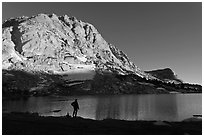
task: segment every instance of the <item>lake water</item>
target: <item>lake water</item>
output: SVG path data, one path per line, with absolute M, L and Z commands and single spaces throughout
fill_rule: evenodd
M 41 115 L 46 116 L 63 116 L 67 114 L 67 112 L 72 115 L 73 107 L 70 105 L 77 97 L 80 108 L 77 115 L 86 118 L 96 119 L 99 120 L 107 118 L 119 119 L 130 120 L 158 120 L 179 121 L 191 117 L 195 114 L 202 114 L 202 94 L 162 94 L 158 95 L 152 94 L 148 94 L 146 95 L 122 95 L 100 96 L 81 96 L 59 97 L 31 97 L 27 99 L 13 100 L 3 100 L 2 109 L 3 107 L 3 112 L 13 112 L 11 111 L 20 112 L 37 112 Z M 56 110 L 62 110 L 58 112 L 52 112 Z

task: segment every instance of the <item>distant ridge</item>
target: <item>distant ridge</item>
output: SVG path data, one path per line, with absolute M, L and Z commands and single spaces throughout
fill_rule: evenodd
M 170 68 L 164 68 L 166 69 L 161 69 L 149 71 L 145 71 L 145 72 L 150 74 L 155 77 L 161 80 L 163 80 L 167 82 L 175 83 L 179 84 L 177 83 L 182 83 L 183 81 L 177 78 L 177 77 L 174 73 Z

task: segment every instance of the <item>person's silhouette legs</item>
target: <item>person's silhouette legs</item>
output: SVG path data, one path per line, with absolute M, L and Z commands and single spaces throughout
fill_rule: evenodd
M 72 117 L 74 117 L 75 113 L 75 111 L 74 109 Z
M 76 108 L 73 112 L 73 117 L 76 117 L 77 115 L 77 110 Z
M 77 115 L 77 108 L 75 111 L 75 118 Z

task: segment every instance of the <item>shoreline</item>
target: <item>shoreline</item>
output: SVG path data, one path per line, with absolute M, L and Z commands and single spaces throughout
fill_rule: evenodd
M 192 119 L 179 122 L 159 121 L 141 121 L 143 120 L 135 121 L 120 120 L 112 119 L 96 120 L 83 118 L 81 117 L 73 118 L 69 116 L 54 117 L 50 116 L 46 117 L 37 115 L 39 113 L 28 113 L 14 112 L 10 113 L 2 113 L 2 134 L 5 135 L 127 135 L 182 135 L 186 134 L 193 135 L 202 135 L 202 119 L 196 121 Z
M 68 97 L 76 97 L 91 96 L 113 96 L 128 95 L 165 95 L 170 94 L 168 95 L 181 94 L 202 94 L 202 92 L 198 93 L 200 92 L 193 92 L 183 93 L 179 92 L 173 93 L 175 92 L 171 93 L 170 92 L 168 93 L 156 93 L 158 94 L 152 93 L 148 93 L 138 94 L 134 93 L 128 94 L 80 94 L 72 95 L 68 95 Z M 2 96 L 2 100 L 11 100 L 26 99 L 32 97 L 66 97 L 63 95 L 48 95 L 36 96 L 28 95 L 30 96 L 15 95 L 17 96 L 13 95 L 15 96 Z

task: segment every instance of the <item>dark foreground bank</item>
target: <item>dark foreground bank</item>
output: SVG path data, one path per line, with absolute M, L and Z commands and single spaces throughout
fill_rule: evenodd
M 79 117 L 75 118 L 67 117 L 42 117 L 37 114 L 23 113 L 8 113 L 6 114 L 2 114 L 2 134 L 5 135 L 50 135 L 71 135 L 75 134 L 82 135 L 116 135 L 120 134 L 123 135 L 127 134 L 148 135 L 173 135 L 171 134 L 178 135 L 187 134 L 202 135 L 202 121 L 194 121 L 176 122 L 172 122 L 162 121 L 164 122 L 156 121 L 135 121 L 115 120 L 111 119 L 99 120 L 86 119 Z

